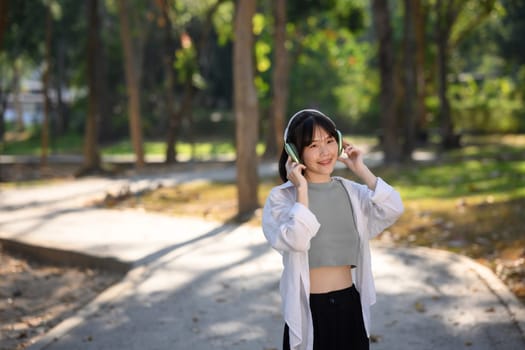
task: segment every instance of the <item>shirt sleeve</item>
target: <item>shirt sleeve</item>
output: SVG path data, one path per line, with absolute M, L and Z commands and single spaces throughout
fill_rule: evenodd
M 316 234 L 319 229 L 320 224 L 314 214 L 308 208 L 294 200 L 292 191 L 287 191 L 284 189 L 277 187 L 270 192 L 263 209 L 262 223 L 262 227 L 265 237 L 273 248 L 280 252 L 289 251 L 307 251 L 310 247 L 310 241 Z
M 360 185 L 359 193 L 361 208 L 367 220 L 366 224 L 369 238 L 373 238 L 397 221 L 404 211 L 404 207 L 399 193 L 382 179 L 378 177 L 375 190 L 373 191 L 366 186 Z

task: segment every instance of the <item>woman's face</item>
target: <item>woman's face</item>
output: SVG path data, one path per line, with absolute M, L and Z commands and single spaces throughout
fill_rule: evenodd
M 327 131 L 320 127 L 315 127 L 312 139 L 312 143 L 303 149 L 302 159 L 305 166 L 306 166 L 305 175 L 306 179 L 310 182 L 329 182 L 338 157 L 338 144 L 336 138 L 330 135 Z

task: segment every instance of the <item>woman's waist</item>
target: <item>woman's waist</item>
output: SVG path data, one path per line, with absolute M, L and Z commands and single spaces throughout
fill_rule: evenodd
M 352 286 L 353 283 L 350 265 L 341 265 L 339 266 L 324 266 L 310 269 L 310 293 L 325 293 L 338 290 L 341 290 Z

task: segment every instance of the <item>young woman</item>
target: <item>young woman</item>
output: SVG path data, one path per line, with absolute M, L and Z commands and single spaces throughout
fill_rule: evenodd
M 264 206 L 262 224 L 264 234 L 271 245 L 282 255 L 284 268 L 281 276 L 280 289 L 284 322 L 283 349 L 302 350 L 328 350 L 369 349 L 370 309 L 376 298 L 371 266 L 369 241 L 397 220 L 404 210 L 399 193 L 380 178 L 376 177 L 363 162 L 363 152 L 344 140 L 332 120 L 319 111 L 308 109 L 297 112 L 290 120 L 284 134 L 285 147 L 279 162 L 279 174 L 284 183 L 272 189 Z M 331 176 L 337 160 L 342 162 L 365 184 L 360 184 L 341 177 Z

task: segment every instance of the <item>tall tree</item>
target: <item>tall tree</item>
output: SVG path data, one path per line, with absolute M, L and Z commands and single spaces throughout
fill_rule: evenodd
M 2 51 L 4 38 L 8 23 L 8 0 L 0 0 L 0 52 Z M 1 146 L 3 143 L 5 130 L 5 125 L 4 114 L 7 104 L 7 99 L 3 95 L 2 91 L 0 91 L 0 144 Z M 0 90 L 1 90 L 3 84 L 0 84 Z
M 88 73 L 88 86 L 89 90 L 88 97 L 88 111 L 85 125 L 84 146 L 84 159 L 81 172 L 86 173 L 100 170 L 100 156 L 98 144 L 98 125 L 99 117 L 98 80 L 99 76 L 98 72 L 99 66 L 98 58 L 100 57 L 97 53 L 100 46 L 99 24 L 98 5 L 98 0 L 89 0 L 87 5 L 88 7 L 88 43 L 87 47 Z
M 199 87 L 202 87 L 202 83 L 195 83 L 203 80 L 200 76 L 201 63 L 206 54 L 205 49 L 208 44 L 213 23 L 213 16 L 219 7 L 226 0 L 218 0 L 210 6 L 201 14 L 196 14 L 189 23 L 180 24 L 172 19 L 180 16 L 178 15 L 167 0 L 161 0 L 159 4 L 164 25 L 164 54 L 163 61 L 165 74 L 166 98 L 166 109 L 168 113 L 168 123 L 166 143 L 166 163 L 176 162 L 176 153 L 177 131 L 184 118 L 190 126 L 190 134 L 193 121 L 193 101 Z M 176 65 L 179 80 L 182 85 L 182 98 L 177 105 L 174 91 L 176 87 L 174 65 Z M 175 52 L 174 32 L 180 37 L 180 49 Z M 190 31 L 192 22 L 200 29 L 194 33 L 195 41 L 190 35 Z M 191 133 L 189 139 L 193 139 Z
M 436 0 L 437 28 L 436 34 L 437 50 L 438 78 L 438 95 L 440 104 L 439 115 L 439 119 L 441 122 L 441 127 L 442 145 L 445 149 L 459 147 L 459 136 L 455 134 L 452 120 L 450 104 L 447 94 L 447 90 L 448 86 L 447 79 L 449 61 L 449 40 L 453 25 L 457 18 L 463 5 L 463 1 L 445 0 Z
M 271 107 L 269 117 L 265 156 L 268 157 L 277 157 L 279 152 L 283 147 L 283 139 L 284 125 L 289 89 L 288 60 L 288 53 L 286 47 L 286 0 L 277 0 L 273 2 L 274 20 L 274 31 L 273 35 L 274 41 L 274 59 L 272 75 L 272 96 Z
M 509 58 L 511 62 L 522 65 L 525 64 L 525 45 L 523 45 L 523 38 L 525 35 L 525 2 L 521 0 L 501 0 L 501 3 L 505 11 L 502 22 L 505 29 L 504 32 L 498 34 L 498 45 L 504 57 Z
M 165 107 L 167 114 L 167 119 L 166 156 L 165 161 L 167 164 L 176 162 L 177 153 L 176 152 L 176 132 L 180 123 L 180 117 L 176 110 L 175 101 L 175 85 L 174 62 L 174 51 L 175 44 L 173 32 L 174 29 L 170 17 L 170 3 L 166 0 L 162 0 L 158 2 L 162 18 L 164 39 L 164 48 L 162 61 L 165 74 L 165 79 L 164 83 L 165 87 Z
M 0 0 L 0 50 L 1 50 L 3 43 L 3 39 L 7 28 L 8 22 L 8 18 L 9 0 Z
M 415 146 L 415 128 L 417 108 L 417 90 L 416 63 L 415 59 L 416 45 L 415 0 L 404 0 L 404 67 L 403 71 L 404 91 L 404 131 L 403 154 L 404 158 L 410 160 Z
M 40 162 L 43 167 L 47 166 L 49 149 L 49 130 L 51 107 L 51 103 L 49 95 L 50 87 L 51 58 L 52 30 L 52 25 L 53 19 L 50 5 L 46 5 L 46 9 L 45 18 L 46 18 L 45 25 L 45 55 L 44 53 L 45 63 L 44 70 L 42 76 L 44 107 L 43 119 L 41 129 L 41 155 Z
M 129 12 L 128 1 L 124 0 L 117 1 L 119 11 L 120 25 L 120 34 L 123 47 L 123 51 L 128 99 L 129 124 L 131 139 L 136 158 L 135 163 L 136 167 L 140 168 L 145 165 L 143 144 L 140 103 L 140 93 L 139 80 L 140 74 L 136 73 L 138 65 L 133 44 L 130 23 L 130 16 Z
M 25 127 L 24 123 L 22 102 L 21 101 L 21 95 L 20 97 L 22 91 L 21 87 L 22 75 L 22 63 L 20 58 L 14 62 L 13 67 L 13 80 L 14 78 L 13 91 L 14 99 L 13 103 L 15 108 L 16 116 L 16 130 L 20 132 L 24 130 Z
M 425 105 L 426 93 L 425 64 L 425 26 L 427 15 L 427 11 L 425 11 L 420 0 L 413 0 L 412 12 L 415 32 L 415 59 L 416 91 L 416 96 L 417 100 L 416 105 L 416 136 L 418 141 L 425 143 L 428 141 L 428 126 L 426 104 Z
M 382 131 L 382 148 L 384 156 L 385 163 L 395 163 L 400 161 L 401 155 L 401 149 L 399 141 L 397 116 L 395 83 L 394 60 L 394 54 L 390 13 L 387 0 L 373 0 L 372 6 L 374 26 L 379 43 L 379 67 L 381 84 L 380 89 L 380 107 Z
M 436 34 L 437 50 L 438 72 L 438 95 L 440 104 L 439 117 L 441 124 L 442 147 L 446 149 L 455 148 L 460 146 L 460 137 L 454 129 L 454 125 L 451 112 L 450 102 L 448 96 L 448 89 L 447 76 L 449 73 L 449 61 L 452 50 L 469 34 L 487 18 L 495 7 L 495 0 L 480 0 L 471 2 L 466 0 L 436 0 L 434 11 L 437 17 Z
M 234 79 L 234 107 L 236 124 L 237 180 L 238 218 L 241 219 L 252 214 L 255 209 L 259 207 L 258 200 L 258 160 L 256 150 L 258 135 L 259 116 L 257 95 L 254 83 L 253 34 L 252 22 L 256 8 L 256 0 L 239 0 L 237 4 L 234 27 L 235 40 L 234 45 L 233 73 Z

